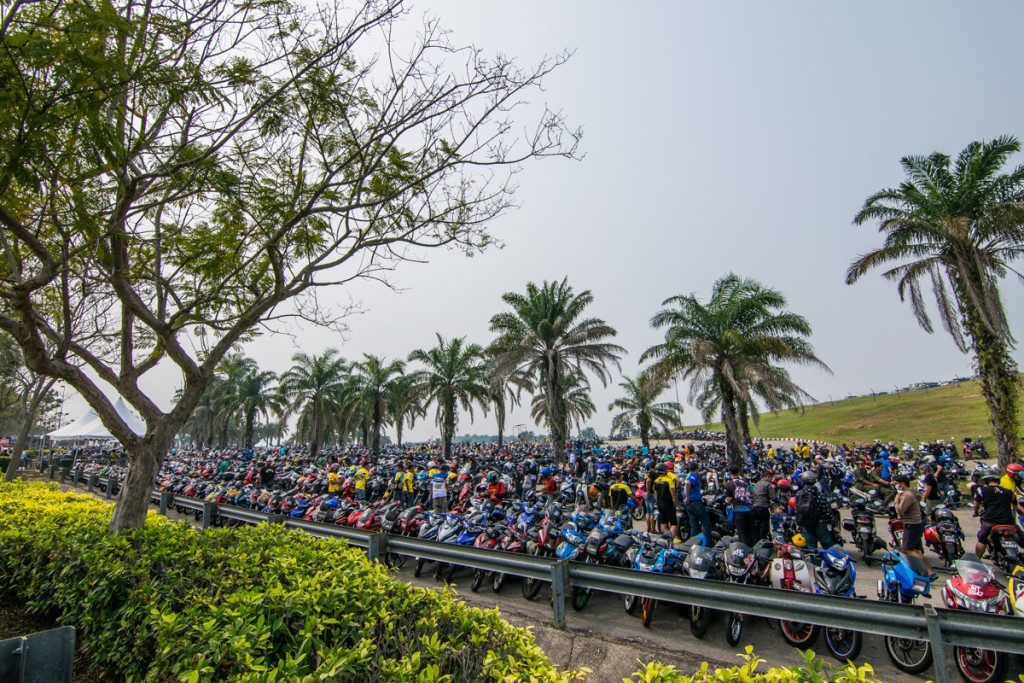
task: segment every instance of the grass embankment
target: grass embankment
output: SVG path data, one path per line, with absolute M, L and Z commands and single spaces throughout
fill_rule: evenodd
M 971 381 L 941 387 L 881 395 L 838 399 L 806 407 L 802 413 L 790 411 L 761 415 L 759 432 L 765 437 L 797 437 L 839 443 L 870 443 L 875 440 L 903 442 L 908 441 L 916 445 L 916 441 L 955 438 L 960 442 L 966 435 L 973 439 L 982 436 L 990 450 L 994 447 L 987 408 L 981 395 L 979 382 Z M 706 427 L 712 430 L 721 430 L 721 424 Z M 756 437 L 759 431 L 752 426 L 752 435 Z M 1024 421 L 1024 409 L 1020 417 Z

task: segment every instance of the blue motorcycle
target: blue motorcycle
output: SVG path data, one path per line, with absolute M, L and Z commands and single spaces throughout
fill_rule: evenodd
M 853 560 L 845 550 L 837 545 L 825 550 L 819 550 L 811 560 L 813 567 L 814 587 L 815 593 L 850 598 L 858 597 L 854 591 L 856 573 Z M 842 628 L 827 627 L 824 629 L 826 642 L 831 655 L 843 662 L 855 660 L 863 647 L 863 635 L 859 632 Z
M 921 559 L 901 553 L 887 552 L 882 558 L 883 578 L 878 583 L 878 595 L 880 599 L 905 604 L 913 604 L 919 596 L 930 596 L 931 582 L 926 568 Z M 933 655 L 930 642 L 886 635 L 884 639 L 887 653 L 895 666 L 905 672 L 915 674 L 925 671 L 933 663 Z
M 648 543 L 643 544 L 633 557 L 633 567 L 636 571 L 657 574 L 674 574 L 680 572 L 685 553 L 671 547 L 671 537 L 661 536 Z M 628 595 L 624 597 L 626 613 L 633 614 L 639 602 L 643 625 L 649 627 L 657 603 L 657 599 Z

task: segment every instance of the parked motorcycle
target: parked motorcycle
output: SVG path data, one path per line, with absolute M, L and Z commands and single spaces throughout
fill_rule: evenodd
M 930 596 L 931 582 L 928 570 L 919 558 L 901 553 L 888 552 L 882 557 L 883 577 L 878 583 L 878 595 L 880 599 L 905 604 L 913 604 L 919 596 Z M 904 672 L 915 674 L 923 672 L 932 664 L 933 656 L 930 641 L 891 636 L 885 636 L 884 640 L 887 653 L 895 666 Z
M 857 597 L 854 592 L 856 573 L 853 560 L 847 552 L 838 546 L 834 546 L 826 550 L 819 550 L 812 562 L 814 579 L 814 588 L 816 593 L 850 598 Z M 862 649 L 863 637 L 860 632 L 836 627 L 824 627 L 824 633 L 827 647 L 832 655 L 837 659 L 844 662 L 856 659 Z
M 967 553 L 953 563 L 953 575 L 942 590 L 942 598 L 947 608 L 995 614 L 1008 614 L 1012 612 L 1007 594 L 996 582 L 996 578 L 992 569 L 984 565 L 975 554 Z M 969 683 L 1000 683 L 1006 679 L 1009 658 L 1007 654 L 985 649 L 956 646 L 954 650 L 954 660 L 962 678 Z

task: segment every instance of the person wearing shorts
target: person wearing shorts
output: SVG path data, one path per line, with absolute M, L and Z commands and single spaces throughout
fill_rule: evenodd
M 904 475 L 897 475 L 893 477 L 893 482 L 898 492 L 894 501 L 898 518 L 902 522 L 903 534 L 901 545 L 901 550 L 908 555 L 918 558 L 924 563 L 923 540 L 924 527 L 920 495 L 909 488 L 909 478 Z M 933 579 L 938 577 L 928 569 L 929 573 Z

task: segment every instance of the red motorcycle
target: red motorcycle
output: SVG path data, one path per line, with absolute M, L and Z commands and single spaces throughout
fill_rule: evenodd
M 561 506 L 553 502 L 549 507 L 537 530 L 535 539 L 528 540 L 526 544 L 526 552 L 531 555 L 542 557 L 554 557 L 556 549 L 561 541 L 560 535 L 563 518 L 563 512 Z M 526 577 L 522 583 L 523 596 L 529 600 L 535 599 L 544 583 L 542 580 Z
M 976 555 L 967 553 L 952 564 L 953 575 L 942 590 L 943 601 L 949 609 L 960 609 L 995 614 L 1011 614 L 1012 610 L 1007 594 L 996 582 L 996 578 L 992 569 L 984 565 Z M 969 683 L 997 683 L 1005 680 L 1009 659 L 1007 654 L 984 649 L 956 646 L 954 650 L 954 660 L 963 679 Z

